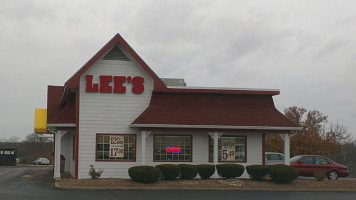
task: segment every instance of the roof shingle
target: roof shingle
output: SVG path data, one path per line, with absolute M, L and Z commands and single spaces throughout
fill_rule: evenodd
M 248 95 L 199 93 L 167 93 L 153 92 L 152 98 L 149 107 L 131 124 L 166 124 L 189 125 L 206 125 L 239 126 L 248 126 L 285 127 L 298 127 L 289 120 L 281 113 L 274 106 L 272 95 Z

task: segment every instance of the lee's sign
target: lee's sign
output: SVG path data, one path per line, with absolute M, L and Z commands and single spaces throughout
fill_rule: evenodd
M 132 77 L 130 76 L 113 76 L 103 75 L 99 76 L 100 83 L 93 83 L 93 75 L 86 75 L 86 92 L 90 92 L 111 93 L 126 93 L 126 87 L 130 85 L 132 86 L 131 89 L 132 93 L 139 94 L 141 94 L 144 90 L 144 78 L 139 76 Z

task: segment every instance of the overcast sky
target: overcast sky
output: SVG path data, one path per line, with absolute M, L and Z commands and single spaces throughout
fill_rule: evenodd
M 184 78 L 189 86 L 280 89 L 281 94 L 274 97 L 276 107 L 282 112 L 286 107 L 293 106 L 303 107 L 309 110 L 317 110 L 328 116 L 329 122 L 343 124 L 356 137 L 356 1 L 338 0 L 331 1 L 323 0 L 295 0 L 243 1 L 235 0 L 173 1 L 165 0 L 159 1 L 109 0 L 87 1 L 59 1 L 1 0 L 0 5 L 0 89 L 1 93 L 0 106 L 0 138 L 13 136 L 24 137 L 33 132 L 34 116 L 34 108 L 47 108 L 47 85 L 61 85 L 92 57 L 97 51 L 118 32 L 160 77 L 169 77 Z

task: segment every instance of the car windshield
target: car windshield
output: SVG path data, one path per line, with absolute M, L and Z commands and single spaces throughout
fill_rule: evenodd
M 290 161 L 292 163 L 294 163 L 302 157 L 303 156 L 295 156 L 291 158 Z

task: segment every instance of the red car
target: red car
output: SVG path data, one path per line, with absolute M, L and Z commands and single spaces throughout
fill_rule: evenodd
M 297 168 L 300 176 L 314 176 L 314 173 L 318 171 L 324 171 L 328 178 L 328 179 L 335 180 L 339 178 L 337 177 L 345 177 L 349 175 L 349 171 L 347 167 L 336 163 L 330 159 L 322 156 L 314 155 L 299 155 L 290 159 L 290 166 Z

